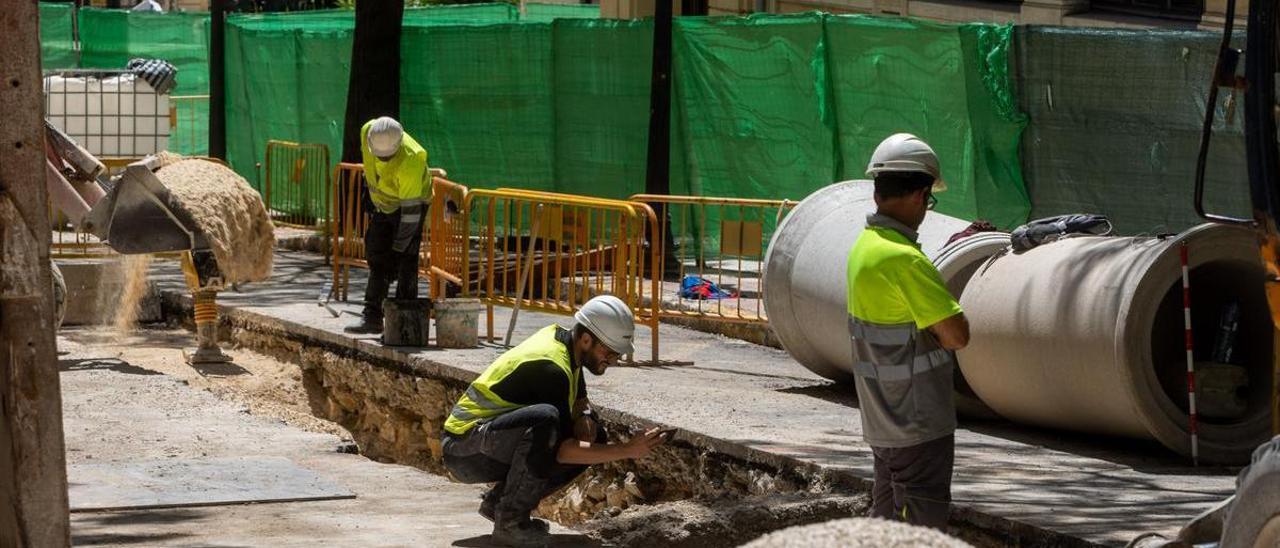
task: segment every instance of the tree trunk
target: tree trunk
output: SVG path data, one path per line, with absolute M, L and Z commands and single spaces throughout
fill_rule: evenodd
M 345 122 L 342 161 L 357 162 L 361 160 L 359 131 L 366 121 L 381 116 L 399 117 L 400 91 L 399 87 L 401 26 L 404 8 L 403 0 L 362 0 L 355 3 L 355 27 Z
M 226 117 L 225 84 L 225 28 L 226 16 L 225 3 L 229 0 L 213 0 L 210 4 L 210 27 L 209 86 L 210 93 L 208 129 L 209 133 L 208 156 L 226 161 Z
M 66 476 L 59 375 L 55 346 L 52 285 L 49 260 L 50 238 L 43 159 L 43 109 L 37 2 L 11 2 L 0 13 L 0 51 L 5 52 L 5 61 L 0 63 L 0 113 L 5 113 L 0 128 L 0 239 L 0 546 L 41 546 L 62 547 L 70 545 Z
M 649 194 L 670 195 L 670 135 L 673 14 L 671 1 L 659 0 L 655 4 L 651 86 L 651 97 L 645 192 Z M 663 236 L 663 274 L 678 273 L 679 269 L 670 222 L 666 224 Z M 664 204 L 653 202 L 652 206 L 660 222 L 669 214 Z

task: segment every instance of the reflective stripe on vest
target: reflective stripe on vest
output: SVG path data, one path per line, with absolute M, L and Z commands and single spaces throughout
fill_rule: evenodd
M 937 344 L 934 338 L 916 327 L 914 323 L 889 325 L 871 323 L 849 316 L 849 327 L 853 343 L 854 363 L 854 373 L 861 377 L 887 382 L 910 380 L 915 375 L 927 373 L 935 369 L 952 365 L 954 361 L 953 353 Z
M 568 404 L 571 410 L 576 400 L 581 370 L 572 368 L 568 347 L 556 338 L 558 326 L 553 325 L 543 329 L 502 355 L 481 374 L 467 389 L 452 409 L 444 425 L 445 430 L 456 435 L 463 435 L 479 424 L 503 414 L 526 406 L 505 401 L 492 392 L 492 387 L 512 373 L 522 364 L 535 361 L 545 360 L 553 362 L 564 372 L 569 383 Z

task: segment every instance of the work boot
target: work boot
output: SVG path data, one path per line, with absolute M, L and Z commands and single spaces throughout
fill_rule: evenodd
M 350 334 L 381 334 L 383 330 L 383 322 L 381 318 L 370 318 L 366 316 L 356 322 L 344 327 L 344 332 Z
M 492 533 L 491 540 L 498 544 L 515 547 L 541 547 L 546 545 L 550 538 L 548 531 L 543 529 L 536 523 L 542 520 L 526 519 L 520 521 L 506 522 L 496 522 Z
M 479 514 L 483 517 L 491 522 L 495 522 L 495 510 L 498 498 L 497 489 L 495 488 L 482 496 L 482 501 L 479 508 Z M 527 521 L 542 531 L 549 533 L 550 525 L 547 521 L 535 518 L 531 518 Z

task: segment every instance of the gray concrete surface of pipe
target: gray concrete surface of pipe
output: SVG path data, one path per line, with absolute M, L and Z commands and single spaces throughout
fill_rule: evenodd
M 875 211 L 871 181 L 848 181 L 827 186 L 809 195 L 786 216 L 776 229 L 765 258 L 765 306 L 771 327 L 786 350 L 811 372 L 836 381 L 852 381 L 852 352 L 847 329 L 846 296 L 846 260 L 848 252 L 865 226 L 866 215 Z M 930 211 L 920 229 L 920 242 L 925 255 L 934 256 L 952 235 L 966 228 L 970 222 Z
M 1009 233 L 999 232 L 980 232 L 948 244 L 931 258 L 952 294 L 959 300 L 968 282 L 973 275 L 990 257 L 1009 250 L 1011 239 Z M 955 384 L 955 401 L 957 412 L 962 416 L 972 418 L 991 419 L 999 417 L 974 392 L 965 379 L 961 368 L 953 376 Z
M 1233 361 L 1243 383 L 1215 395 L 1198 393 L 1198 405 L 1209 406 L 1212 397 L 1239 400 L 1239 416 L 1201 416 L 1199 433 L 1202 462 L 1240 463 L 1269 435 L 1269 399 L 1274 333 L 1263 288 L 1263 272 L 1251 231 L 1219 225 L 1201 225 L 1173 237 L 1077 237 L 1046 244 L 1023 253 L 1001 253 L 978 267 L 965 287 L 961 300 L 973 332 L 969 346 L 958 353 L 960 368 L 973 391 L 994 411 L 1016 422 L 1097 434 L 1153 439 L 1184 455 L 1190 454 L 1184 323 L 1179 246 L 1188 241 L 1194 343 L 1198 370 L 1210 359 L 1224 308 L 1234 301 L 1240 310 Z M 1222 385 L 1205 370 L 1200 386 Z

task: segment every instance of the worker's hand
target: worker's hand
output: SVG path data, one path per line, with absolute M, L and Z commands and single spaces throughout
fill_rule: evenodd
M 660 428 L 652 428 L 648 430 L 636 435 L 629 441 L 624 444 L 628 458 L 636 459 L 645 457 L 649 455 L 652 449 L 664 443 L 667 438 L 662 432 Z
M 596 442 L 597 424 L 595 420 L 589 415 L 581 415 L 574 423 L 574 430 L 575 438 L 581 441 L 586 441 L 592 443 Z

